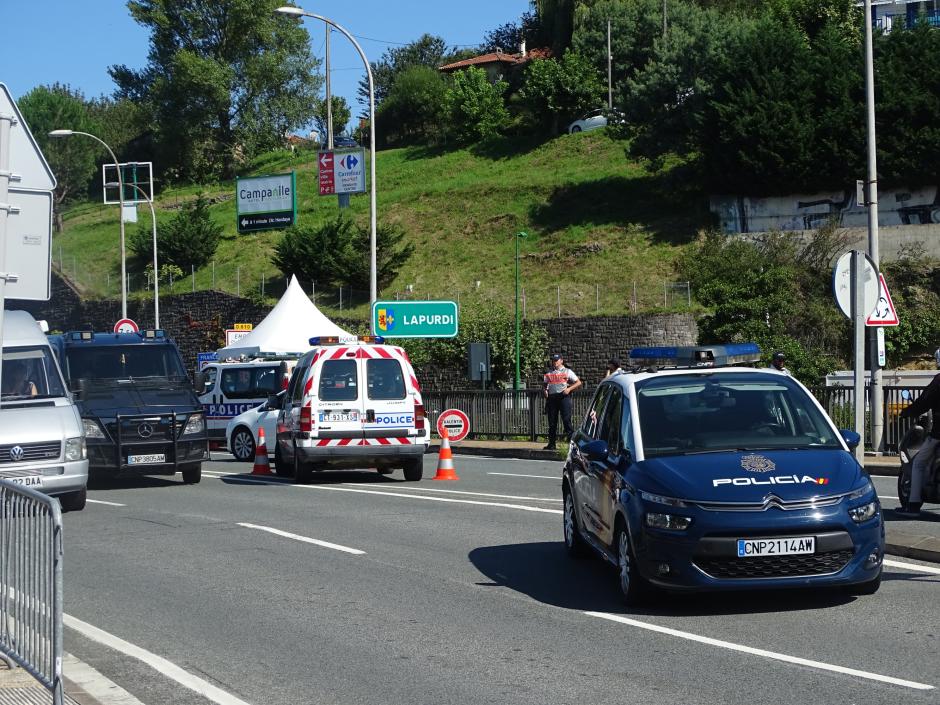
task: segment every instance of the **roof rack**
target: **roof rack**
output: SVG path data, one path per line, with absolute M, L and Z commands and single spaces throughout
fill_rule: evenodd
M 635 369 L 648 369 L 653 372 L 657 368 L 688 369 L 710 368 L 759 363 L 760 357 L 760 347 L 754 343 L 740 343 L 735 344 L 696 346 L 635 348 L 630 351 L 629 358 Z

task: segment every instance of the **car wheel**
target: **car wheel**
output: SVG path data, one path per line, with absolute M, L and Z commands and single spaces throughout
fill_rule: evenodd
M 423 475 L 423 457 L 408 461 L 404 466 L 403 471 L 405 480 L 411 482 L 421 480 Z
M 573 134 L 579 133 L 583 130 L 582 129 L 581 127 L 576 125 L 572 127 L 570 131 L 572 135 Z
M 284 461 L 280 451 L 280 445 L 275 441 L 274 462 L 274 470 L 276 475 L 282 477 L 291 477 L 293 472 L 293 467 Z
M 201 480 L 201 472 L 202 468 L 200 464 L 185 466 L 181 469 L 183 481 L 186 484 L 198 484 Z
M 635 558 L 633 554 L 628 533 L 623 523 L 620 523 L 616 535 L 616 542 L 618 565 L 618 583 L 623 601 L 628 605 L 636 605 L 642 602 L 649 592 L 649 585 L 639 573 Z
M 60 507 L 63 512 L 81 511 L 86 507 L 87 490 L 83 488 L 82 490 L 67 493 L 59 496 Z
M 848 586 L 845 590 L 847 594 L 859 596 L 872 595 L 876 593 L 880 587 L 881 581 L 881 572 L 879 572 L 878 576 L 872 580 L 862 583 Z
M 567 553 L 572 557 L 577 558 L 581 558 L 585 557 L 587 553 L 585 543 L 580 534 L 575 513 L 574 500 L 571 492 L 566 486 L 563 494 L 564 500 L 563 523 L 564 540 Z
M 253 434 L 249 429 L 243 426 L 238 426 L 232 434 L 230 445 L 232 453 L 238 461 L 253 461 L 255 454 L 255 443 Z
M 293 451 L 293 479 L 295 484 L 310 484 L 312 481 L 312 469 L 310 465 L 300 460 L 300 455 L 295 444 Z

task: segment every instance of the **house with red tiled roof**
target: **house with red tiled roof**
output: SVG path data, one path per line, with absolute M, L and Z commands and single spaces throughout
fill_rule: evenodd
M 439 67 L 440 72 L 453 73 L 473 66 L 485 70 L 491 81 L 507 80 L 510 74 L 520 70 L 528 63 L 533 60 L 550 58 L 552 54 L 550 49 L 546 48 L 534 49 L 527 52 L 523 42 L 519 54 L 506 53 L 499 50 L 455 62 Z

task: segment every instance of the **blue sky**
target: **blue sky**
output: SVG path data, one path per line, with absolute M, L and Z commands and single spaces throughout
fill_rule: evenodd
M 131 19 L 124 0 L 0 0 L 0 15 L 3 19 L 3 40 L 0 44 L 0 81 L 7 85 L 16 99 L 38 85 L 60 82 L 79 89 L 88 97 L 111 93 L 114 87 L 106 69 L 113 64 L 125 64 L 134 69 L 145 66 L 149 34 Z M 370 61 L 378 60 L 392 42 L 408 43 L 426 32 L 440 36 L 451 45 L 477 45 L 485 32 L 509 21 L 517 20 L 529 5 L 528 0 L 475 0 L 471 3 L 447 0 L 302 0 L 293 4 L 332 19 L 356 36 Z M 341 35 L 334 33 L 332 38 L 333 94 L 345 96 L 358 115 L 357 83 L 363 75 L 362 63 L 351 44 Z M 306 23 L 314 52 L 322 59 L 325 32 L 322 24 L 308 19 Z

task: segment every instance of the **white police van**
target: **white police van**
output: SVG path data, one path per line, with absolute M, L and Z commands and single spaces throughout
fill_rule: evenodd
M 284 356 L 263 353 L 255 357 L 243 360 L 214 362 L 207 365 L 197 373 L 195 386 L 198 397 L 204 408 L 209 440 L 213 447 L 225 443 L 225 430 L 230 420 L 249 410 L 266 402 L 270 396 L 276 394 L 286 388 L 290 374 L 299 359 L 298 355 Z
M 331 468 L 376 468 L 384 474 L 402 467 L 406 481 L 416 481 L 422 478 L 423 458 L 430 439 L 419 382 L 404 350 L 398 346 L 386 345 L 381 337 L 362 336 L 358 338 L 311 338 L 312 349 L 302 356 L 295 368 L 279 411 L 275 448 L 275 470 L 282 475 L 292 475 L 297 483 L 310 482 L 313 471 Z

